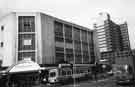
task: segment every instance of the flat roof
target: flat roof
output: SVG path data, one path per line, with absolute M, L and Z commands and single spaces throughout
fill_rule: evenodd
M 39 14 L 47 16 L 52 18 L 59 22 L 61 22 L 68 25 L 72 25 L 72 26 L 77 28 L 86 30 L 90 31 L 94 31 L 92 29 L 79 25 L 75 23 L 64 20 L 50 15 L 51 14 L 46 14 L 45 12 L 39 11 L 11 11 L 11 13 L 39 13 Z

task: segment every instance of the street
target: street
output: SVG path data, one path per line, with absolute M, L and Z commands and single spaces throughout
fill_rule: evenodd
M 96 81 L 92 80 L 86 81 L 76 82 L 73 84 L 59 85 L 58 84 L 52 85 L 47 85 L 35 86 L 32 87 L 135 87 L 133 86 L 122 86 L 116 85 L 113 79 L 111 78 L 108 78 L 99 80 Z

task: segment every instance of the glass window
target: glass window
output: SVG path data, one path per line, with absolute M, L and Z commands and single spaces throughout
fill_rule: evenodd
M 55 51 L 60 53 L 64 53 L 64 48 L 62 47 L 55 47 Z
M 50 72 L 50 77 L 55 77 L 56 75 L 56 73 L 54 72 Z
M 98 33 L 101 32 L 105 32 L 105 29 L 98 29 L 97 31 Z
M 101 44 L 103 45 L 99 45 L 99 47 L 107 47 L 107 44 Z
M 65 32 L 65 38 L 68 39 L 72 39 L 72 26 L 66 25 L 64 26 Z
M 35 61 L 35 52 L 19 52 L 18 55 L 18 60 L 23 60 L 24 58 L 28 59 L 26 58 L 30 59 L 29 58 L 34 61 Z
M 32 40 L 30 39 L 25 39 L 23 42 L 24 45 L 32 45 Z
M 74 40 L 80 41 L 80 29 L 75 27 L 73 28 L 74 30 Z
M 2 48 L 4 45 L 4 43 L 2 42 L 0 44 Z
M 64 42 L 58 42 L 58 40 L 55 44 L 56 47 L 59 47 L 64 48 Z
M 105 35 L 99 35 L 98 38 L 105 38 L 107 36 Z
M 31 57 L 23 57 L 24 60 L 31 60 Z
M 19 37 L 18 42 L 19 40 L 18 45 L 18 50 L 35 50 L 35 45 L 36 47 L 35 42 L 35 34 L 19 34 Z
M 1 26 L 1 31 L 5 30 L 4 29 L 4 26 Z
M 35 30 L 35 21 L 33 20 L 35 20 L 34 16 L 19 16 L 19 32 L 34 32 Z
M 66 72 L 64 71 L 62 71 L 62 75 L 66 75 Z
M 100 52 L 104 52 L 108 50 L 107 49 L 106 47 L 104 48 L 100 48 Z
M 98 32 L 97 35 L 104 35 L 106 33 L 104 32 Z
M 67 71 L 67 75 L 71 75 L 72 73 L 72 71 Z
M 83 35 L 81 35 L 82 41 L 87 42 L 87 31 L 82 30 L 81 34 Z
M 99 41 L 99 45 L 103 44 L 107 44 L 107 41 L 105 40 L 103 41 Z
M 54 23 L 55 35 L 55 36 L 59 37 L 63 37 L 63 24 L 59 22 L 55 21 Z
M 98 39 L 98 41 L 103 41 L 107 39 L 105 38 L 102 38 Z

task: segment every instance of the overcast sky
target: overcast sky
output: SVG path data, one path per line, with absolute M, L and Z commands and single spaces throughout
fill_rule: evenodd
M 24 10 L 28 10 L 26 11 L 33 10 L 39 10 L 51 15 L 68 21 L 73 22 L 80 25 L 90 28 L 92 28 L 93 21 L 98 15 L 98 13 L 103 12 L 108 12 L 111 16 L 112 20 L 117 21 L 115 22 L 127 21 L 129 29 L 130 43 L 131 41 L 131 48 L 135 48 L 135 11 L 134 13 L 135 7 L 135 0 L 0 0 L 0 5 L 1 11 L 5 8 L 11 9 Z

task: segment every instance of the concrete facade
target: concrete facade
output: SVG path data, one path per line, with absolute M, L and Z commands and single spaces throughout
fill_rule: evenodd
M 21 60 L 26 58 L 30 58 L 40 64 L 55 64 L 63 62 L 73 63 L 80 64 L 86 64 L 91 63 L 91 64 L 95 63 L 95 48 L 93 36 L 93 31 L 87 28 L 78 25 L 73 23 L 67 22 L 63 20 L 50 16 L 40 12 L 11 12 L 0 18 L 0 28 L 1 26 L 0 34 L 0 46 L 1 44 L 0 51 L 0 57 L 2 61 L 2 66 L 9 66 Z
M 1 32 L 0 37 L 0 45 L 1 43 L 0 52 L 1 60 L 3 60 L 3 65 L 6 65 L 7 66 L 14 63 L 15 60 L 16 62 L 16 53 L 15 55 L 16 49 L 16 41 L 17 43 L 16 39 L 17 35 L 16 32 L 17 34 L 16 27 L 17 29 L 16 25 L 17 23 L 15 13 L 11 13 L 13 14 L 6 14 L 2 19 L 1 17 L 0 25 L 1 27 L 0 34 Z M 3 26 L 3 30 L 2 28 Z

